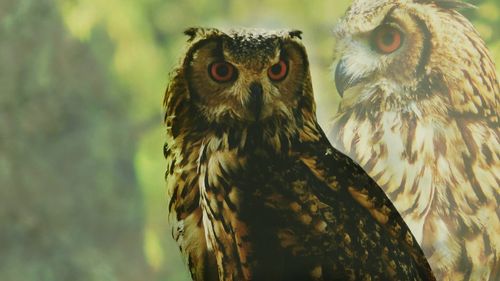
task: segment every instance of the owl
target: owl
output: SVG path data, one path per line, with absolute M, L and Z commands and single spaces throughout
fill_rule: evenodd
M 180 248 L 194 280 L 324 280 L 435 280 L 421 249 L 399 214 L 378 185 L 353 161 L 333 148 L 317 123 L 307 56 L 299 31 L 267 31 L 248 29 L 225 31 L 214 29 L 193 28 L 186 31 L 189 38 L 188 50 L 166 91 L 165 100 L 166 113 L 165 117 L 167 140 L 164 151 L 168 165 L 166 173 L 169 219 L 173 236 Z
M 383 189 L 405 220 L 421 246 L 438 280 L 500 280 L 500 194 L 499 93 L 499 83 L 492 60 L 484 43 L 470 22 L 457 9 L 468 6 L 460 1 L 430 0 L 368 0 L 354 2 L 335 28 L 337 65 L 335 72 L 336 87 L 342 98 L 329 137 L 334 146 L 354 159 Z

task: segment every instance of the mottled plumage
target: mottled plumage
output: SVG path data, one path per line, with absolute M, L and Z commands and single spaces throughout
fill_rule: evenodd
M 191 29 L 186 32 L 190 37 L 188 51 L 169 86 L 165 97 L 167 134 L 165 153 L 168 163 L 167 173 L 168 209 L 173 235 L 179 245 L 194 280 L 325 280 L 435 280 L 420 248 L 400 216 L 383 192 L 358 165 L 331 146 L 317 123 L 307 56 L 298 31 L 267 32 L 248 30 L 225 32 L 214 29 Z
M 469 21 L 456 10 L 468 5 L 458 1 L 438 1 L 369 0 L 354 2 L 335 30 L 338 65 L 336 71 L 337 88 L 343 97 L 329 137 L 334 146 L 354 159 L 377 181 L 402 215 L 423 249 L 438 280 L 500 280 L 500 136 L 498 115 L 500 91 L 495 67 L 484 43 Z

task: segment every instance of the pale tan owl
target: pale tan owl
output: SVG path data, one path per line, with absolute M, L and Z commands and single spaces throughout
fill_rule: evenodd
M 165 154 L 168 164 L 166 173 L 169 217 L 173 235 L 179 245 L 194 280 L 276 281 L 391 280 L 435 280 L 423 253 L 406 225 L 380 187 L 353 161 L 333 148 L 317 123 L 307 55 L 298 31 L 269 32 L 254 30 L 225 31 L 198 28 L 186 31 L 190 39 L 187 53 L 172 79 L 165 96 L 167 135 Z
M 354 2 L 336 28 L 335 33 L 337 41 L 336 51 L 338 60 L 335 76 L 337 89 L 343 97 L 329 137 L 334 145 L 357 161 L 383 188 L 404 218 L 423 249 L 438 280 L 500 280 L 500 197 L 499 86 L 493 62 L 484 43 L 470 22 L 456 10 L 467 4 L 450 0 L 367 0 Z

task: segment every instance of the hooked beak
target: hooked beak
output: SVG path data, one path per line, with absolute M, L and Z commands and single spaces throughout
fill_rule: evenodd
M 341 97 L 343 97 L 345 91 L 360 82 L 361 78 L 354 78 L 353 75 L 348 73 L 347 70 L 346 63 L 344 59 L 343 59 L 338 62 L 335 72 L 335 84 L 338 92 Z
M 261 84 L 257 82 L 253 82 L 250 86 L 250 92 L 249 107 L 254 115 L 255 119 L 255 120 L 259 120 L 259 118 L 261 114 L 263 103 L 263 89 Z

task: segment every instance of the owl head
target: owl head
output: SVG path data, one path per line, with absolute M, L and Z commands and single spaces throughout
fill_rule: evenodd
M 167 90 L 165 102 L 167 110 L 167 124 L 171 127 L 174 135 L 181 130 L 190 130 L 201 131 L 222 128 L 242 127 L 255 125 L 276 130 L 290 130 L 304 119 L 303 111 L 309 112 L 313 117 L 314 107 L 307 56 L 298 31 L 267 31 L 251 29 L 240 29 L 225 32 L 217 29 L 193 28 L 185 32 L 189 37 L 188 49 Z M 271 136 L 274 132 L 268 132 Z
M 453 0 L 356 0 L 337 25 L 334 32 L 337 40 L 336 53 L 338 61 L 335 72 L 336 89 L 343 97 L 343 107 L 363 103 L 375 110 L 423 110 L 431 108 L 440 111 L 451 109 L 461 112 L 469 110 L 479 110 L 480 105 L 466 102 L 475 94 L 473 88 L 485 87 L 491 91 L 498 88 L 494 68 L 483 42 L 468 20 L 459 13 L 456 9 L 466 7 L 465 3 Z M 490 77 L 485 82 L 481 77 Z M 457 88 L 464 87 L 466 91 Z

